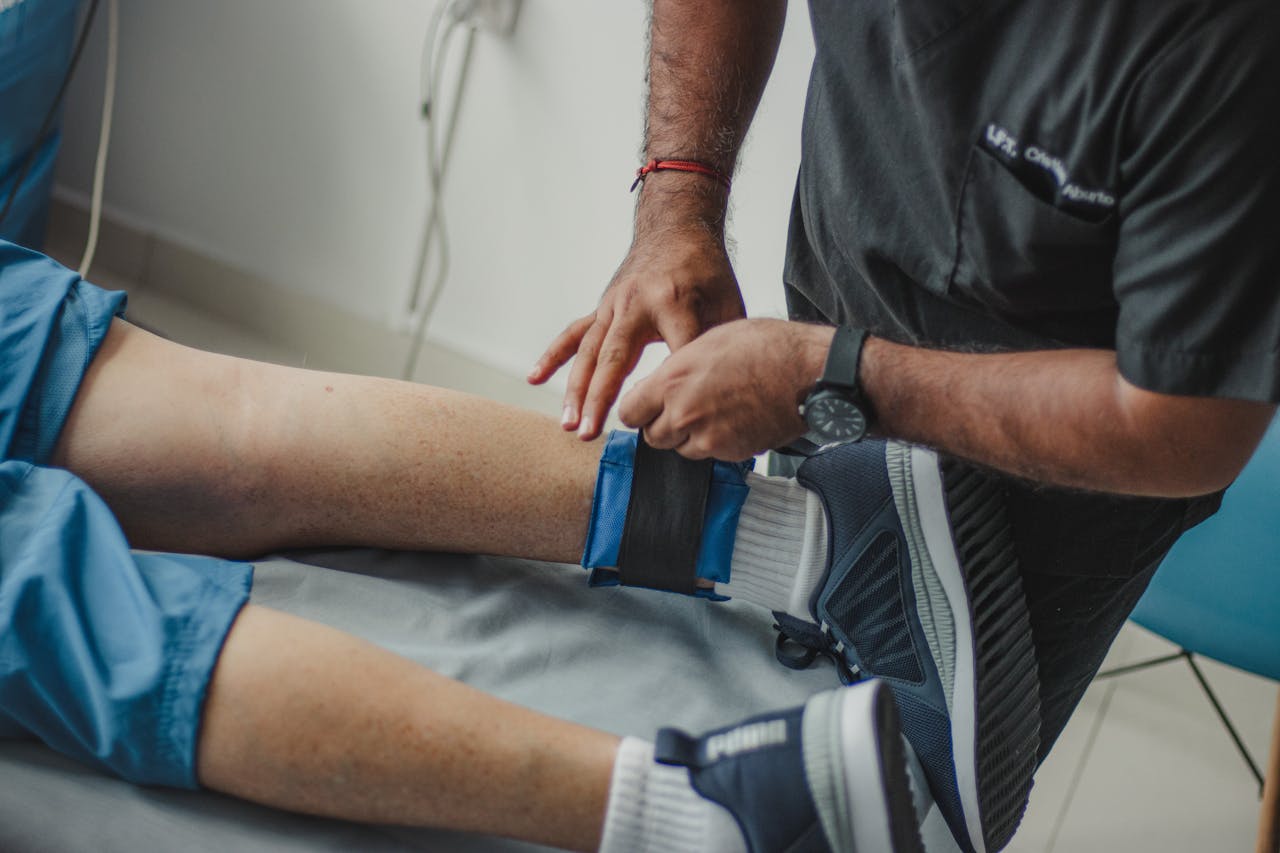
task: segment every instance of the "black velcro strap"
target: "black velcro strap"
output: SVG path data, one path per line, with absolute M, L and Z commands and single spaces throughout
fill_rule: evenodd
M 621 584 L 689 594 L 696 593 L 696 567 L 714 460 L 690 460 L 671 450 L 655 450 L 639 435 L 636 446 L 631 493 L 618 556 L 619 579 Z

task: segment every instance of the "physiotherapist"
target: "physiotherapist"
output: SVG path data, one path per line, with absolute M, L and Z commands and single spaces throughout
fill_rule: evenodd
M 673 354 L 619 402 L 619 415 L 655 446 L 696 458 L 740 459 L 809 434 L 820 442 L 862 432 L 923 444 L 1001 473 L 1036 649 L 1040 681 L 1040 758 L 1047 754 L 1161 559 L 1182 532 L 1212 514 L 1259 441 L 1280 400 L 1280 159 L 1280 126 L 1266 120 L 1280 88 L 1280 9 L 1265 0 L 1092 2 L 1085 0 L 877 0 L 809 3 L 815 47 L 783 281 L 791 320 L 748 319 L 724 243 L 730 178 L 779 45 L 785 0 L 655 0 L 650 31 L 649 102 L 633 245 L 595 310 L 566 327 L 534 367 L 529 381 L 541 383 L 572 358 L 562 424 L 594 439 L 645 345 L 662 340 Z M 993 848 L 1008 826 L 986 836 Z M 855 365 L 832 376 L 829 364 Z

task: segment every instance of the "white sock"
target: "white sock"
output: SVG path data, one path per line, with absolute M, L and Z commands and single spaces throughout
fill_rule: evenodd
M 746 853 L 746 845 L 737 824 L 727 810 L 700 795 L 692 788 L 686 768 L 656 764 L 652 744 L 627 736 L 621 743 L 615 761 L 600 853 Z
M 765 476 L 750 472 L 746 476 L 750 490 L 741 511 L 731 560 L 730 583 L 716 586 L 719 593 L 808 620 L 812 618 L 808 606 L 810 596 L 826 571 L 827 525 L 825 513 L 819 498 L 792 478 Z

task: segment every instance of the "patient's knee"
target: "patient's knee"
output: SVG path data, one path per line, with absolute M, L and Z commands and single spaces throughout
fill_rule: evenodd
M 0 659 L 0 732 L 33 736 L 70 757 L 135 782 L 193 788 L 196 741 L 207 686 L 227 631 L 248 597 L 252 567 L 207 558 L 162 554 L 133 554 L 106 506 L 88 487 L 67 472 L 8 462 L 0 464 Z

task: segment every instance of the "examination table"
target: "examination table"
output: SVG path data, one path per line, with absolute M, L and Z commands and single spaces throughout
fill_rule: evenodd
M 659 726 L 673 724 L 697 731 L 761 711 L 792 706 L 836 682 L 829 665 L 798 673 L 775 663 L 770 616 L 763 610 L 734 602 L 717 604 L 678 595 L 623 588 L 589 589 L 582 568 L 514 559 L 365 550 L 294 553 L 257 562 L 252 600 L 354 633 L 432 669 L 519 704 L 616 733 L 652 737 Z M 288 814 L 217 795 L 135 787 L 77 765 L 35 742 L 0 741 L 0 851 L 120 851 L 295 851 L 340 850 L 524 851 L 546 849 L 503 840 L 434 831 L 355 824 Z

